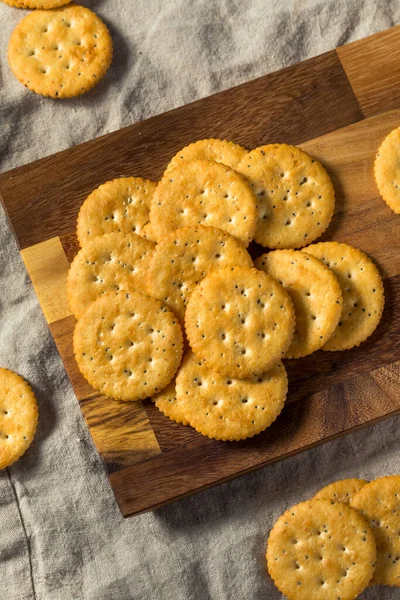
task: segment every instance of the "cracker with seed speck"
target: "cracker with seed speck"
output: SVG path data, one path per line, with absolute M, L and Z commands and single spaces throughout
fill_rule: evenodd
M 38 419 L 38 408 L 35 396 L 30 386 L 21 376 L 7 369 L 0 368 L 0 469 L 4 469 L 12 464 L 22 456 L 32 443 L 36 431 Z
M 268 371 L 284 356 L 291 342 L 295 321 L 293 305 L 288 294 L 281 285 L 268 275 L 253 268 L 233 267 L 215 271 L 206 277 L 194 290 L 187 305 L 185 320 L 185 327 L 189 343 L 195 354 L 204 359 L 209 368 L 231 377 L 243 378 Z
M 112 57 L 112 40 L 106 25 L 97 15 L 87 8 L 73 4 L 50 10 L 36 10 L 25 16 L 16 27 L 11 35 L 8 48 L 8 60 L 12 71 L 18 80 L 29 89 L 35 93 L 54 98 L 66 98 L 76 96 L 86 92 L 96 85 L 105 75 L 111 63 Z
M 181 360 L 183 343 L 181 328 L 175 316 L 167 307 L 157 300 L 140 292 L 127 293 L 123 292 L 112 292 L 101 297 L 90 305 L 79 319 L 75 328 L 73 342 L 76 361 L 83 376 L 93 387 L 109 397 L 126 401 L 143 399 L 152 396 L 166 387 L 173 378 Z
M 354 495 L 360 491 L 368 482 L 366 480 L 354 478 L 351 478 L 333 482 L 320 490 L 314 497 L 317 499 L 322 499 L 329 500 L 332 502 L 339 502 L 349 504 Z
M 222 163 L 229 167 L 235 169 L 241 160 L 248 152 L 245 148 L 231 141 L 216 139 L 199 140 L 185 147 L 181 150 L 172 158 L 164 173 L 168 173 L 183 162 L 187 162 L 199 159 L 211 160 Z
M 217 228 L 199 225 L 192 227 L 188 226 L 174 231 L 162 239 L 157 245 L 151 259 L 148 275 L 148 293 L 163 301 L 178 317 L 183 323 L 186 304 L 196 285 L 206 276 L 215 270 L 235 266 L 253 267 L 251 257 L 241 243 L 235 238 Z
M 266 555 L 268 571 L 278 589 L 290 600 L 354 600 L 368 585 L 373 574 L 376 557 L 376 547 L 372 531 L 365 519 L 355 510 L 345 504 L 333 503 L 327 500 L 312 500 L 301 503 L 289 509 L 278 519 L 270 533 Z
M 342 295 L 340 286 L 332 271 L 316 258 L 299 251 L 291 250 L 276 250 L 263 255 L 255 261 L 255 266 L 269 274 L 281 284 L 289 294 L 294 306 L 296 318 L 296 327 L 291 344 L 285 356 L 287 358 L 298 358 L 308 355 L 322 347 L 332 335 L 339 321 L 342 309 Z
M 157 184 L 148 180 L 137 177 L 128 177 L 115 179 L 102 184 L 89 195 L 81 206 L 77 222 L 77 236 L 81 246 L 94 237 L 112 232 L 135 233 L 143 236 L 143 230 L 149 221 L 150 202 Z
M 172 231 L 185 226 L 196 225 L 200 224 L 217 227 L 229 233 L 240 240 L 246 246 L 250 243 L 254 234 L 256 223 L 256 211 L 254 195 L 246 179 L 232 169 L 221 163 L 204 160 L 195 160 L 187 163 L 183 162 L 163 177 L 155 190 L 150 209 L 150 222 L 154 236 L 159 240 Z
M 190 352 L 184 359 L 176 377 L 176 397 L 174 409 L 175 421 L 177 415 L 200 433 L 211 438 L 226 441 L 236 441 L 252 437 L 269 427 L 276 419 L 282 410 L 287 395 L 288 383 L 286 372 L 281 362 L 266 373 L 251 376 L 245 379 L 237 379 L 225 376 L 215 371 L 210 370 L 198 356 Z
M 70 3 L 71 0 L 20 0 L 1 0 L 5 3 L 13 7 L 27 9 L 50 9 L 57 8 Z
M 161 412 L 172 420 L 183 425 L 188 425 L 188 422 L 184 416 L 177 400 L 176 393 L 176 382 L 175 377 L 166 388 L 154 396 L 152 399 L 156 406 Z
M 370 259 L 361 251 L 346 244 L 335 242 L 324 242 L 309 246 L 302 250 L 307 254 L 315 256 L 331 269 L 338 280 L 342 290 L 343 302 L 342 311 L 337 328 L 322 349 L 332 351 L 349 349 L 357 346 L 372 334 L 380 321 L 384 306 L 384 288 L 378 269 Z
M 318 161 L 297 147 L 284 144 L 272 144 L 257 148 L 248 153 L 237 166 L 237 170 L 248 179 L 256 196 L 258 220 L 254 240 L 263 246 L 270 248 L 300 248 L 310 243 L 320 236 L 327 228 L 333 215 L 335 200 L 334 188 L 327 172 Z
M 379 192 L 383 199 L 387 204 L 396 214 L 400 214 L 400 127 L 390 133 L 384 140 L 379 148 L 374 165 L 374 176 Z
M 89 241 L 76 255 L 70 267 L 67 280 L 67 290 L 70 307 L 74 315 L 78 318 L 92 302 L 101 296 L 109 292 L 123 290 L 129 292 L 138 291 L 147 292 L 146 282 L 149 265 L 155 244 L 137 234 L 112 233 L 98 236 Z
M 377 547 L 377 562 L 372 584 L 376 584 L 400 587 L 400 476 L 387 476 L 375 480 L 364 486 L 352 499 L 350 503 L 352 507 L 358 510 L 370 524 L 374 535 Z

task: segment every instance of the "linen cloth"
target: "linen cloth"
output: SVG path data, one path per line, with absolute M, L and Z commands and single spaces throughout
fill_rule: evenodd
M 40 416 L 37 436 L 30 450 L 18 463 L 0 474 L 0 598 L 6 600 L 254 600 L 282 598 L 265 573 L 265 549 L 267 533 L 278 516 L 290 505 L 312 496 L 317 489 L 335 479 L 358 476 L 368 479 L 399 472 L 400 418 L 394 418 L 156 511 L 126 520 L 122 518 L 19 254 L 3 211 L 0 207 L 0 365 L 17 371 L 30 381 L 39 400 Z M 264 74 L 397 24 L 400 20 L 400 4 L 393 0 L 95 0 L 82 2 L 99 13 L 110 27 L 115 47 L 114 62 L 105 80 L 91 92 L 73 100 L 49 100 L 29 92 L 14 78 L 7 64 L 6 49 L 10 33 L 26 12 L 0 4 L 0 157 L 3 170 L 25 163 L 137 121 Z M 388 588 L 371 588 L 361 596 L 366 600 L 399 598 L 400 591 Z

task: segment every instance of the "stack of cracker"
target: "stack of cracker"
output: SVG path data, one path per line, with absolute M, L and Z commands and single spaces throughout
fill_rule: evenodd
M 335 482 L 320 490 L 313 499 L 301 503 L 289 509 L 278 519 L 269 535 L 266 557 L 269 574 L 280 591 L 290 600 L 354 600 L 369 585 L 383 585 L 400 587 L 400 476 L 386 476 L 370 482 L 360 479 L 348 479 Z
M 193 143 L 174 155 L 159 184 L 136 177 L 119 178 L 99 186 L 82 204 L 76 229 L 81 248 L 69 269 L 68 294 L 71 308 L 77 319 L 73 347 L 80 370 L 89 383 L 99 391 L 118 400 L 133 401 L 151 397 L 159 409 L 170 418 L 217 440 L 241 440 L 265 430 L 282 411 L 289 386 L 282 360 L 304 357 L 318 350 L 344 350 L 358 345 L 373 332 L 382 314 L 384 299 L 382 282 L 376 266 L 360 251 L 338 242 L 311 243 L 327 229 L 334 211 L 334 188 L 324 166 L 299 148 L 284 144 L 265 145 L 250 152 L 233 142 L 209 139 Z M 252 239 L 271 250 L 253 262 L 247 249 Z

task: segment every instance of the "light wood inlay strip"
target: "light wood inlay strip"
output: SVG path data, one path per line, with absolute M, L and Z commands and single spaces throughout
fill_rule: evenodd
M 369 117 L 398 107 L 400 103 L 400 25 L 376 34 L 343 47 L 337 48 L 337 53 L 360 106 L 365 117 Z
M 119 402 L 102 395 L 98 395 L 80 402 L 81 408 L 95 444 L 104 459 L 107 463 L 109 472 L 113 472 L 124 467 L 153 458 L 162 452 L 160 448 L 142 402 Z
M 71 315 L 66 290 L 66 283 L 69 267 L 69 263 L 62 246 L 59 237 L 55 237 L 22 250 L 21 254 L 39 300 L 46 319 L 47 323 L 51 323 L 62 319 Z

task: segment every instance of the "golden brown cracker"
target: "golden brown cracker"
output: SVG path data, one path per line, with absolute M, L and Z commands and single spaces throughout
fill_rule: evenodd
M 245 178 L 232 169 L 218 162 L 203 160 L 195 160 L 187 163 L 183 162 L 172 171 L 166 174 L 159 183 L 154 193 L 150 209 L 150 223 L 154 235 L 158 241 L 172 231 L 185 226 L 202 225 L 218 227 L 234 236 L 247 246 L 253 237 L 256 224 L 255 196 Z
M 150 202 L 157 184 L 148 180 L 137 177 L 122 177 L 104 183 L 94 190 L 85 200 L 80 209 L 77 222 L 77 236 L 81 246 L 94 237 L 112 232 L 133 233 L 143 236 L 143 230 L 149 221 Z
M 22 456 L 28 448 L 32 442 L 36 431 L 38 419 L 38 408 L 35 396 L 29 384 L 20 376 L 12 371 L 0 367 L 0 469 L 4 469 L 12 464 Z
M 193 290 L 198 283 L 214 270 L 234 266 L 252 267 L 251 257 L 240 242 L 225 232 L 217 228 L 200 225 L 178 229 L 166 236 L 158 243 L 152 256 L 148 273 L 148 293 L 161 300 L 177 315 L 183 323 L 186 304 Z
M 294 306 L 296 321 L 296 326 L 291 344 L 286 354 L 286 358 L 298 358 L 308 355 L 324 346 L 334 332 L 339 321 L 342 309 L 342 295 L 340 286 L 332 271 L 316 258 L 294 250 L 276 250 L 263 255 L 255 261 L 255 266 L 269 274 L 283 286 L 290 296 Z
M 172 379 L 180 363 L 182 355 L 182 332 L 176 317 L 159 301 L 142 293 L 112 292 L 101 297 L 90 305 L 78 320 L 74 334 L 74 352 L 77 363 L 82 374 L 93 387 L 109 397 L 126 401 L 143 399 L 152 396 L 166 387 Z
M 266 556 L 268 571 L 276 586 L 288 600 L 354 600 L 367 586 L 373 574 L 376 557 L 376 547 L 372 531 L 365 519 L 355 510 L 345 504 L 333 503 L 327 500 L 312 500 L 301 503 L 287 510 L 276 522 L 269 536 Z
M 203 139 L 190 144 L 182 149 L 172 158 L 165 171 L 165 174 L 170 172 L 182 162 L 187 162 L 198 159 L 207 160 L 211 160 L 222 163 L 229 167 L 235 169 L 247 152 L 245 148 L 231 141 L 216 139 Z
M 257 225 L 254 239 L 263 246 L 270 248 L 300 248 L 310 243 L 321 235 L 329 225 L 333 214 L 335 197 L 333 185 L 324 167 L 315 159 L 297 147 L 284 144 L 271 144 L 254 149 L 248 153 L 237 166 L 237 170 L 248 179 L 256 196 L 257 206 Z
M 354 478 L 349 478 L 333 482 L 321 489 L 314 497 L 317 499 L 322 499 L 329 500 L 332 502 L 339 502 L 349 504 L 355 494 L 359 492 L 368 482 L 366 480 Z
M 52 9 L 57 8 L 70 3 L 72 0 L 0 0 L 13 7 L 27 9 Z
M 222 375 L 209 369 L 200 358 L 190 352 L 184 359 L 176 377 L 176 394 L 174 408 L 174 420 L 185 421 L 203 435 L 220 440 L 228 441 L 241 440 L 256 435 L 271 425 L 279 415 L 284 405 L 288 384 L 286 372 L 281 362 L 266 373 L 251 376 L 245 379 L 236 379 Z
M 331 269 L 338 280 L 342 290 L 343 303 L 342 310 L 338 325 L 333 334 L 323 348 L 325 350 L 344 350 L 357 346 L 373 333 L 380 321 L 384 306 L 384 288 L 378 269 L 370 259 L 361 251 L 346 244 L 335 242 L 324 242 L 309 246 L 302 250 L 307 254 L 315 256 Z
M 96 85 L 106 74 L 112 59 L 112 40 L 106 25 L 95 13 L 85 7 L 72 4 L 50 10 L 35 10 L 24 17 L 12 32 L 8 48 L 8 59 L 11 69 L 18 80 L 29 89 L 38 94 L 55 98 L 64 98 L 76 96 L 86 92 Z
M 351 506 L 359 511 L 369 523 L 374 535 L 377 547 L 377 563 L 372 583 L 376 584 L 400 587 L 400 476 L 387 476 L 375 480 L 364 486 L 351 500 Z
M 228 376 L 242 378 L 268 371 L 283 357 L 290 344 L 294 329 L 294 308 L 289 296 L 282 286 L 271 277 L 263 272 L 245 267 L 234 267 L 216 271 L 207 276 L 194 290 L 187 305 L 185 320 L 186 333 L 191 347 L 196 354 L 205 360 L 208 367 Z
M 388 205 L 395 213 L 400 214 L 400 128 L 396 128 L 384 139 L 378 151 L 374 164 L 374 172 L 375 180 L 381 196 Z
M 67 290 L 70 307 L 74 315 L 78 318 L 92 302 L 101 296 L 109 292 L 123 290 L 128 292 L 137 291 L 147 292 L 146 280 L 151 258 L 155 245 L 151 242 L 138 235 L 113 232 L 91 239 L 76 255 L 69 269 L 67 281 Z
M 161 412 L 172 420 L 183 425 L 188 425 L 187 421 L 184 417 L 177 400 L 176 393 L 176 382 L 175 377 L 166 388 L 154 396 L 152 399 L 156 406 Z

